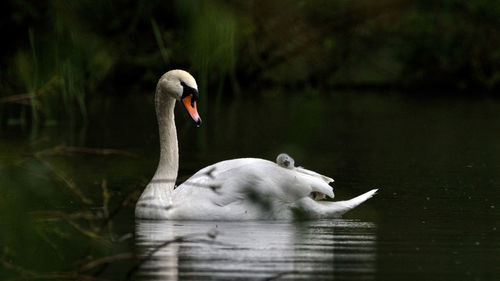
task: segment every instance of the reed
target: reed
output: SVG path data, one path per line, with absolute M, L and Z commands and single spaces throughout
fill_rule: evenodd
M 17 80 L 23 93 L 11 95 L 21 97 L 15 102 L 28 105 L 28 110 L 21 110 L 18 115 L 9 116 L 10 119 L 18 119 L 25 127 L 27 120 L 24 115 L 31 116 L 31 123 L 35 128 L 41 125 L 50 126 L 62 121 L 68 121 L 72 123 L 86 123 L 88 118 L 87 105 L 87 93 L 94 90 L 101 80 L 107 75 L 113 64 L 113 57 L 108 55 L 108 51 L 101 39 L 81 31 L 67 24 L 64 19 L 56 16 L 52 24 L 54 32 L 48 33 L 31 27 L 28 31 L 29 50 L 20 49 L 13 58 L 13 64 L 11 76 L 13 80 Z
M 237 92 L 238 89 L 235 76 L 238 46 L 237 30 L 239 21 L 235 14 L 230 9 L 219 2 L 213 1 L 194 2 L 192 1 L 185 1 L 179 3 L 181 15 L 187 18 L 186 34 L 187 38 L 185 39 L 186 49 L 190 55 L 189 58 L 192 67 L 200 82 L 200 90 L 207 95 L 207 84 L 217 85 L 215 94 L 217 102 L 221 100 L 224 85 L 227 79 L 231 79 L 233 92 Z
M 160 28 L 157 23 L 155 19 L 151 19 L 151 23 L 153 31 L 159 50 L 164 63 L 168 65 L 169 61 L 170 54 L 170 50 L 166 47 L 164 40 L 162 36 Z
M 500 57 L 498 24 L 499 1 L 488 0 L 463 3 L 452 0 L 442 0 L 435 4 L 391 0 L 377 1 L 311 1 L 301 2 L 285 0 L 263 1 L 180 1 L 130 1 L 118 4 L 114 1 L 44 1 L 35 5 L 29 1 L 19 2 L 17 10 L 4 26 L 13 25 L 12 34 L 24 34 L 24 39 L 6 43 L 15 44 L 0 60 L 2 67 L 0 74 L 0 119 L 8 118 L 1 123 L 28 125 L 52 125 L 65 119 L 77 123 L 87 121 L 89 96 L 96 95 L 95 89 L 122 88 L 147 91 L 146 85 L 154 84 L 159 74 L 173 67 L 189 70 L 197 79 L 204 98 L 214 99 L 217 106 L 225 95 L 239 96 L 240 84 L 246 88 L 245 94 L 250 95 L 267 87 L 293 89 L 316 87 L 377 89 L 391 87 L 397 89 L 432 89 L 488 91 L 496 95 L 500 86 L 500 72 L 497 63 Z M 207 103 L 200 103 L 200 111 L 205 112 Z M 3 103 L 22 104 L 10 107 Z M 113 91 L 102 92 L 113 96 Z M 124 76 L 131 79 L 123 81 Z

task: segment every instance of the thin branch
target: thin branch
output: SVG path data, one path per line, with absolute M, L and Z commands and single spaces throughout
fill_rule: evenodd
M 79 270 L 79 272 L 83 272 L 91 270 L 97 267 L 102 265 L 106 265 L 114 262 L 117 261 L 135 258 L 136 257 L 135 253 L 129 252 L 125 253 L 122 253 L 110 256 L 103 257 L 98 259 L 96 259 L 82 266 Z
M 40 156 L 55 155 L 65 155 L 75 153 L 79 153 L 97 155 L 107 156 L 112 155 L 121 155 L 131 157 L 137 157 L 136 154 L 121 150 L 105 148 L 90 148 L 86 147 L 68 146 L 64 145 L 66 144 L 62 144 L 57 146 L 37 152 L 36 155 Z
M 85 229 L 75 222 L 71 220 L 67 220 L 67 222 L 77 230 L 84 235 L 90 237 L 88 238 L 99 239 L 102 238 L 95 232 L 88 230 Z
M 197 187 L 208 188 L 212 190 L 213 192 L 218 193 L 219 193 L 218 189 L 222 188 L 221 187 L 220 185 L 212 184 L 213 185 L 207 184 L 188 181 L 187 181 L 182 184 Z M 160 183 L 170 183 L 175 182 L 175 180 L 169 179 L 154 179 L 149 182 L 151 183 L 157 184 Z
M 144 263 L 152 258 L 156 252 L 167 246 L 171 244 L 178 243 L 200 243 L 213 244 L 217 245 L 234 247 L 235 246 L 230 244 L 219 242 L 214 240 L 216 237 L 217 233 L 213 232 L 202 234 L 192 234 L 188 236 L 178 237 L 173 238 L 175 239 L 165 241 L 155 247 L 148 253 L 142 258 L 127 272 L 125 280 L 130 280 L 132 276 Z M 188 237 L 195 237 L 200 235 L 207 236 L 212 239 L 191 239 Z
M 64 176 L 59 170 L 54 167 L 48 162 L 44 160 L 40 157 L 35 157 L 46 167 L 55 175 L 57 179 L 65 184 L 82 202 L 86 204 L 92 204 L 92 200 L 91 200 L 85 196 L 81 190 L 71 181 Z
M 129 203 L 132 199 L 135 203 L 136 197 L 136 192 L 138 191 L 139 187 L 138 187 L 131 189 L 128 193 L 122 200 L 118 206 L 112 211 L 110 213 L 108 209 L 109 214 L 105 217 L 105 219 L 101 225 L 100 228 L 99 233 L 102 233 L 103 230 L 112 220 L 124 207 L 128 206 Z
M 59 211 L 34 211 L 29 213 L 36 215 L 39 219 L 41 221 L 50 222 L 62 220 L 62 219 L 67 220 L 84 219 L 88 221 L 95 220 L 99 220 L 103 218 L 102 214 L 97 214 L 90 211 L 83 211 L 72 213 L 67 213 Z
M 31 95 L 28 93 L 24 94 L 22 94 L 12 95 L 0 98 L 0 103 L 19 103 L 26 104 L 24 103 L 30 104 L 30 101 Z
M 0 265 L 7 269 L 15 272 L 19 274 L 19 277 L 12 278 L 9 280 L 71 280 L 94 281 L 104 281 L 107 279 L 98 278 L 90 276 L 85 275 L 81 275 L 75 272 L 60 272 L 40 273 L 34 272 L 13 264 L 9 262 L 5 261 L 3 256 L 0 260 Z
M 272 276 L 263 279 L 266 281 L 276 280 L 281 278 L 287 275 L 300 273 L 300 271 L 294 270 L 290 270 L 292 271 L 288 271 L 280 272 Z
M 112 221 L 110 217 L 109 208 L 109 204 L 110 194 L 107 188 L 107 181 L 104 179 L 103 179 L 101 184 L 103 201 L 103 213 L 106 223 L 107 221 L 106 225 L 108 226 L 108 231 L 111 236 L 112 233 Z
M 117 239 L 118 243 L 119 241 L 120 243 L 125 241 L 134 237 L 133 233 L 127 233 L 121 236 L 121 237 Z

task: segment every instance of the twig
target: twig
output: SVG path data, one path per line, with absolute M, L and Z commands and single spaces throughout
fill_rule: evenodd
M 98 155 L 106 156 L 111 155 L 121 155 L 131 157 L 137 157 L 136 154 L 125 151 L 115 149 L 103 148 L 89 148 L 85 147 L 67 146 L 64 144 L 62 144 L 57 146 L 37 152 L 36 154 L 40 156 L 53 155 L 61 155 L 75 153 L 80 153 Z
M 102 218 L 102 215 L 100 218 L 99 216 L 89 212 L 79 212 L 71 214 L 66 214 L 63 212 L 59 212 L 34 212 L 40 214 L 44 214 L 47 216 L 56 216 L 59 218 L 49 218 L 39 219 L 47 222 L 54 221 L 62 219 L 66 221 L 70 225 L 83 235 L 93 239 L 99 239 L 103 238 L 99 235 L 99 231 L 95 230 L 88 230 L 86 229 L 76 222 L 74 220 L 82 218 L 90 222 Z
M 108 209 L 109 213 L 100 227 L 99 233 L 102 233 L 103 230 L 111 221 L 122 209 L 128 205 L 130 200 L 136 200 L 136 193 L 139 187 L 138 187 L 131 189 L 128 194 L 124 197 L 118 206 L 112 211 L 110 213 Z
M 129 252 L 125 253 L 122 253 L 110 256 L 103 257 L 92 261 L 82 266 L 79 270 L 79 272 L 83 272 L 88 271 L 95 268 L 95 267 L 112 263 L 116 261 L 134 258 L 136 256 L 135 253 Z
M 213 185 L 200 183 L 195 182 L 187 181 L 182 184 L 197 187 L 208 188 L 212 190 L 213 192 L 218 193 L 219 193 L 218 189 L 222 188 L 221 187 L 220 185 L 212 184 Z M 175 180 L 169 179 L 154 179 L 149 182 L 155 184 L 162 183 L 170 183 L 175 182 Z
M 294 270 L 290 270 L 292 271 L 288 271 L 280 272 L 272 276 L 263 279 L 266 281 L 276 280 L 286 275 L 295 274 L 300 273 L 300 271 Z
M 100 239 L 101 237 L 96 233 L 85 229 L 78 224 L 71 220 L 67 220 L 67 222 L 71 225 L 77 230 L 84 235 L 94 239 Z
M 131 233 L 127 233 L 121 236 L 121 237 L 117 239 L 118 243 L 119 241 L 120 243 L 125 241 L 134 237 L 135 236 Z
M 143 208 L 158 209 L 169 210 L 174 207 L 171 205 L 164 206 L 156 204 L 139 203 L 136 205 Z
M 111 236 L 112 230 L 112 221 L 110 218 L 109 210 L 108 203 L 109 205 L 110 194 L 107 188 L 107 181 L 104 179 L 103 179 L 101 184 L 103 201 L 103 213 L 104 217 L 107 222 L 108 230 L 108 231 Z
M 72 213 L 67 214 L 67 213 L 59 211 L 34 211 L 29 213 L 36 215 L 38 217 L 45 217 L 43 218 L 39 218 L 40 221 L 50 222 L 53 221 L 57 221 L 63 219 L 69 220 L 80 219 L 84 219 L 88 221 L 95 220 L 99 220 L 103 218 L 102 215 L 93 213 L 93 212 L 88 211 L 84 211 Z
M 3 256 L 0 260 L 0 264 L 5 268 L 18 273 L 20 276 L 16 278 L 12 278 L 9 280 L 40 280 L 44 279 L 51 280 L 72 280 L 93 281 L 103 281 L 107 279 L 103 279 L 85 275 L 81 275 L 75 272 L 60 272 L 40 273 L 34 272 L 13 264 L 4 260 Z
M 204 234 L 196 234 L 188 235 L 191 237 L 202 235 L 206 235 L 212 239 L 189 239 L 188 236 L 181 237 L 175 237 L 174 239 L 165 241 L 154 248 L 142 258 L 127 272 L 125 280 L 129 280 L 132 276 L 144 263 L 152 258 L 156 252 L 165 247 L 171 244 L 178 243 L 200 243 L 213 244 L 225 246 L 229 246 L 233 247 L 235 246 L 225 243 L 219 242 L 214 240 L 216 237 L 216 233 L 211 232 Z
M 22 94 L 12 95 L 0 98 L 0 103 L 19 103 L 26 104 L 26 101 L 28 105 L 30 100 L 31 96 L 29 93 L 25 93 L 27 94 Z
M 66 185 L 83 203 L 88 204 L 92 204 L 92 200 L 91 200 L 84 195 L 81 190 L 77 188 L 75 184 L 64 176 L 61 172 L 52 166 L 51 164 L 44 160 L 40 157 L 36 157 L 39 161 L 53 173 L 56 177 L 58 179 Z

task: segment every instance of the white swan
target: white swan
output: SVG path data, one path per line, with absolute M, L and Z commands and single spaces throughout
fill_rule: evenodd
M 201 124 L 196 105 L 199 96 L 195 79 L 188 72 L 181 70 L 171 70 L 161 77 L 156 87 L 155 104 L 159 128 L 160 144 L 160 157 L 158 166 L 153 178 L 141 195 L 136 205 L 135 214 L 136 218 L 147 219 L 233 220 L 266 219 L 290 219 L 299 214 L 314 218 L 325 218 L 338 217 L 373 196 L 377 190 L 372 190 L 350 200 L 337 202 L 319 201 L 313 200 L 326 197 L 334 198 L 333 188 L 329 185 L 333 179 L 294 165 L 293 159 L 287 155 L 279 155 L 276 163 L 262 159 L 244 158 L 223 161 L 201 169 L 185 182 L 175 189 L 175 182 L 178 171 L 178 148 L 177 135 L 174 118 L 174 107 L 177 100 L 181 101 L 197 125 Z

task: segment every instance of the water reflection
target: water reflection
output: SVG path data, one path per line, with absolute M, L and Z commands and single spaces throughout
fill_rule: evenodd
M 296 223 L 277 221 L 225 222 L 138 221 L 136 225 L 136 245 L 141 257 L 145 260 L 137 274 L 141 280 L 181 280 L 190 279 L 197 280 L 210 279 L 214 280 L 229 279 L 258 279 L 262 280 L 287 279 L 330 279 L 335 278 L 363 280 L 373 280 L 375 271 L 376 225 L 373 223 L 339 219 Z M 166 241 L 174 241 L 183 236 L 183 241 L 169 243 Z

